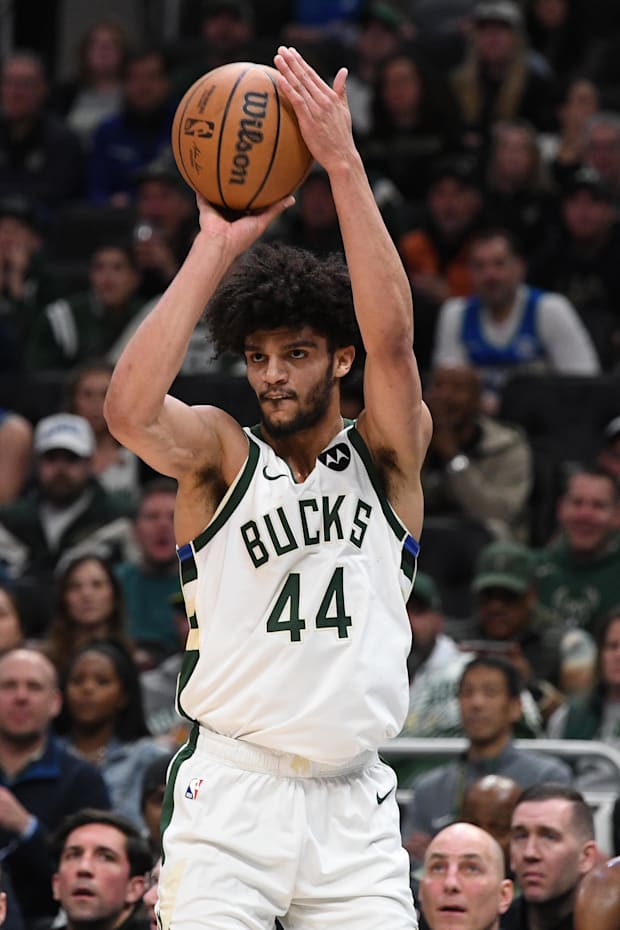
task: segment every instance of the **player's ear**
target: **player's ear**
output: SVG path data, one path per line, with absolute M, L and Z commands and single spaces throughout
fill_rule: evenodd
M 338 348 L 334 353 L 334 376 L 340 378 L 345 376 L 351 369 L 355 356 L 355 347 L 352 345 Z

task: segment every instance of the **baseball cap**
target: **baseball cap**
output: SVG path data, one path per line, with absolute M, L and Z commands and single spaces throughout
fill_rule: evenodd
M 506 541 L 498 541 L 489 544 L 482 549 L 479 555 L 472 583 L 472 591 L 477 592 L 493 587 L 502 588 L 519 593 L 525 592 L 532 584 L 534 573 L 534 559 L 531 550 L 527 547 L 519 543 Z
M 440 594 L 434 579 L 429 575 L 418 571 L 415 578 L 414 587 L 409 600 L 418 600 L 435 611 L 441 611 L 442 607 Z
M 473 19 L 475 23 L 493 22 L 502 23 L 515 28 L 521 26 L 522 22 L 522 17 L 519 8 L 510 0 L 480 0 L 473 9 Z
M 475 156 L 465 153 L 456 153 L 439 159 L 436 164 L 431 170 L 430 184 L 432 185 L 446 178 L 452 178 L 464 185 L 478 190 L 483 185 L 478 161 Z
M 91 427 L 87 420 L 77 415 L 66 413 L 59 413 L 44 418 L 39 421 L 35 429 L 33 443 L 35 453 L 39 455 L 51 450 L 60 449 L 69 451 L 83 458 L 90 458 L 95 452 L 95 438 Z
M 563 195 L 568 196 L 580 190 L 588 190 L 594 198 L 609 202 L 613 201 L 613 193 L 601 175 L 593 168 L 589 166 L 582 166 L 570 175 L 564 186 Z
M 399 12 L 386 3 L 378 2 L 374 3 L 369 3 L 363 6 L 358 16 L 358 22 L 363 26 L 371 22 L 376 22 L 380 23 L 387 29 L 393 32 L 398 32 L 401 26 L 401 18 Z

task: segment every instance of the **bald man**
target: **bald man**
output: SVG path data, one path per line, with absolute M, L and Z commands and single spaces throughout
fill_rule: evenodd
M 54 916 L 59 908 L 53 899 L 51 885 L 53 862 L 48 844 L 48 833 L 56 829 L 66 815 L 85 807 L 110 808 L 109 796 L 101 775 L 95 767 L 67 751 L 52 731 L 51 723 L 60 710 L 61 700 L 54 667 L 39 650 L 18 648 L 0 656 L 0 855 L 11 879 L 20 908 L 27 923 Z
M 521 786 L 511 778 L 496 774 L 489 774 L 470 784 L 464 792 L 461 810 L 461 820 L 476 825 L 494 837 L 502 849 L 504 855 L 506 874 L 510 875 L 510 835 L 512 814 L 522 790 Z
M 583 879 L 578 889 L 575 901 L 574 918 L 574 930 L 620 930 L 620 855 L 605 862 L 596 865 Z
M 501 915 L 508 909 L 513 897 L 513 883 L 504 877 L 504 857 L 500 845 L 487 832 L 472 824 L 458 822 L 445 828 L 435 836 L 427 848 L 424 860 L 424 868 L 419 890 L 420 900 L 424 918 L 431 930 L 453 930 L 457 925 L 468 930 L 498 930 Z

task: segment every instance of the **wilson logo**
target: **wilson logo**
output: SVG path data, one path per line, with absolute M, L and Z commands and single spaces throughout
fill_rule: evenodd
M 266 116 L 268 103 L 268 92 L 260 93 L 253 91 L 248 91 L 244 96 L 242 111 L 244 115 L 240 120 L 239 125 L 229 180 L 230 184 L 244 185 L 246 181 L 252 149 L 263 142 L 264 136 L 262 130 Z

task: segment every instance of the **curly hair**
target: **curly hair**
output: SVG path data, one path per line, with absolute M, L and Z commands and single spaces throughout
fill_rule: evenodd
M 257 244 L 240 258 L 219 286 L 206 307 L 205 317 L 213 344 L 218 354 L 228 351 L 243 355 L 247 335 L 258 330 L 272 330 L 283 326 L 295 329 L 308 325 L 327 339 L 330 352 L 350 344 L 361 350 L 361 339 L 355 316 L 349 274 L 342 257 L 336 253 L 321 259 L 311 252 L 277 242 Z

